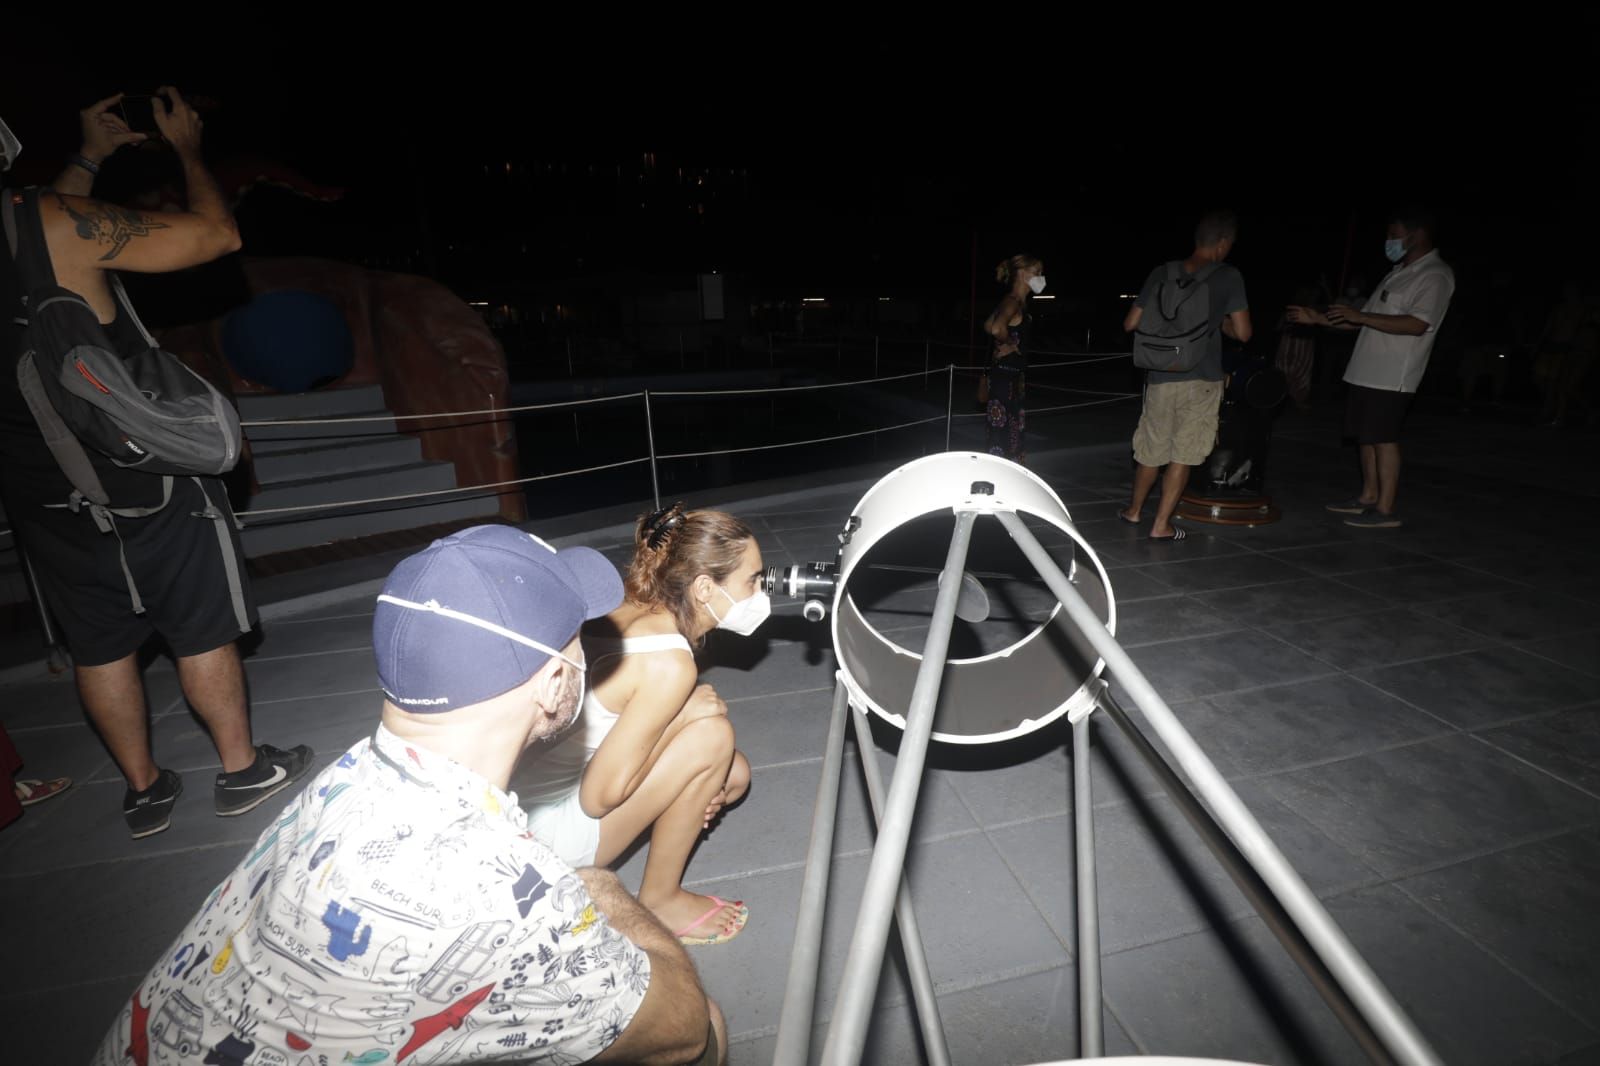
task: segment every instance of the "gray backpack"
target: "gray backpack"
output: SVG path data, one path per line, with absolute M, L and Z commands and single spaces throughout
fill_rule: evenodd
M 177 357 L 161 349 L 139 321 L 115 273 L 107 277 L 115 299 L 149 346 L 127 359 L 116 350 L 86 300 L 58 284 L 49 257 L 38 207 L 38 190 L 5 191 L 0 203 L 7 239 L 23 287 L 27 316 L 17 374 L 19 386 L 57 463 L 86 501 L 114 508 L 87 451 L 92 450 L 118 466 L 169 477 L 220 474 L 232 468 L 239 458 L 242 436 L 237 414 L 227 399 Z
M 1205 357 L 1213 330 L 1207 280 L 1222 264 L 1212 262 L 1193 274 L 1185 272 L 1181 260 L 1167 263 L 1165 278 L 1158 284 L 1151 306 L 1146 307 L 1134 332 L 1132 359 L 1140 369 L 1177 373 L 1193 370 Z

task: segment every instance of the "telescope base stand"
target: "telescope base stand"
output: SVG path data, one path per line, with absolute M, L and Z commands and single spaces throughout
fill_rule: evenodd
M 1272 502 L 1270 495 L 1264 493 L 1240 495 L 1190 492 L 1181 495 L 1175 516 L 1192 522 L 1231 526 L 1255 526 L 1279 521 L 1282 513 Z

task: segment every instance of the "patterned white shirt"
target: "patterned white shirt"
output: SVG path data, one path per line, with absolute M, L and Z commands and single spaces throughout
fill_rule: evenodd
M 619 1038 L 643 1000 L 651 976 L 648 955 L 605 922 L 578 876 L 529 833 L 516 797 L 448 759 L 403 741 L 381 726 L 319 775 L 264 833 L 163 955 L 106 1034 L 94 1066 L 208 1063 L 230 1066 L 416 1066 L 488 1062 L 582 1063 Z

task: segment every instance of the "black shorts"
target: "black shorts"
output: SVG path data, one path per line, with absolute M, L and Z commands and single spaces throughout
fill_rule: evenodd
M 1413 397 L 1412 393 L 1377 389 L 1351 384 L 1348 388 L 1344 428 L 1344 435 L 1363 445 L 1398 442 L 1401 429 Z
M 244 570 L 243 555 L 224 486 L 216 478 L 174 478 L 172 499 L 160 512 L 141 518 L 113 518 L 115 532 L 101 533 L 87 509 L 75 514 L 63 508 L 16 507 L 10 517 L 37 575 L 45 599 L 60 626 L 76 665 L 93 666 L 115 662 L 138 650 L 153 633 L 160 633 L 175 656 L 197 655 L 225 645 L 254 627 L 257 615 Z M 226 517 L 222 522 L 195 514 L 216 508 Z M 143 613 L 136 613 L 130 579 L 142 603 Z

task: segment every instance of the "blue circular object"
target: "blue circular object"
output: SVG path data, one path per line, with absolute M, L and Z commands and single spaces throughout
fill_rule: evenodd
M 242 378 L 287 393 L 305 392 L 343 377 L 353 366 L 355 344 L 340 307 L 324 296 L 303 290 L 279 290 L 256 295 L 250 302 L 229 314 L 223 323 L 222 340 L 224 356 Z

